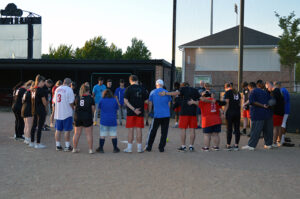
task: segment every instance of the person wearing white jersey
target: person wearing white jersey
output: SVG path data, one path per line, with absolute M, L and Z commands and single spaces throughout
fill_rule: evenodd
M 73 91 L 70 87 L 71 83 L 72 82 L 70 78 L 65 78 L 62 86 L 59 86 L 55 91 L 54 98 L 53 100 L 55 104 L 55 113 L 54 117 L 56 120 L 55 126 L 56 130 L 55 136 L 56 144 L 56 150 L 61 152 L 62 148 L 60 142 L 60 136 L 63 131 L 65 132 L 65 146 L 64 151 L 68 152 L 73 150 L 71 145 L 70 147 L 70 133 L 73 129 L 73 111 L 74 95 Z

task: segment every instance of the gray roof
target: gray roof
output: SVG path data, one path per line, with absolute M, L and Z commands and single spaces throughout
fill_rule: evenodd
M 212 46 L 236 46 L 238 45 L 239 35 L 239 26 L 235 26 L 235 27 L 216 33 L 200 39 L 179 46 L 180 48 L 185 47 L 191 47 Z M 272 36 L 247 27 L 244 27 L 244 45 L 255 45 L 262 46 L 277 45 L 280 39 L 277 37 Z

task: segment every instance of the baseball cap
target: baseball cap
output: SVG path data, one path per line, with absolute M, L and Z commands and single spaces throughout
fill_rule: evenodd
M 156 84 L 162 85 L 163 87 L 164 83 L 163 80 L 159 79 L 156 81 Z

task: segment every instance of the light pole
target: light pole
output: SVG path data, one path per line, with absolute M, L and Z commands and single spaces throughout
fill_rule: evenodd
M 213 32 L 213 0 L 211 0 L 211 22 L 210 33 L 212 36 Z
M 176 14 L 177 4 L 177 0 L 173 0 L 173 23 L 172 40 L 172 58 L 171 75 L 171 82 L 170 89 L 173 89 L 173 84 L 175 72 L 176 68 L 175 70 L 175 60 L 176 44 Z
M 239 34 L 239 61 L 238 78 L 238 90 L 240 93 L 242 89 L 243 73 L 243 53 L 244 45 L 243 47 L 244 35 L 244 4 L 244 0 L 240 0 L 240 17 Z

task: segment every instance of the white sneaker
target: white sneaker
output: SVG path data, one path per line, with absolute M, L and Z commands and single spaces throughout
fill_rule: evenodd
M 137 149 L 138 154 L 139 153 L 143 153 L 144 151 L 142 148 L 141 149 Z
M 132 149 L 127 148 L 123 150 L 125 153 L 132 153 Z
M 29 140 L 25 139 L 24 142 L 26 145 L 29 145 L 30 141 L 29 143 Z
M 264 145 L 264 149 L 272 149 L 272 146 L 270 145 Z
M 94 153 L 92 149 L 89 149 L 89 154 L 94 154 Z
M 272 144 L 273 149 L 274 148 L 278 148 L 278 145 L 276 144 Z
M 46 148 L 46 146 L 40 143 L 41 144 L 35 144 L 34 148 L 37 149 L 42 149 Z
M 80 151 L 80 149 L 74 148 L 73 147 L 72 153 L 79 153 Z
M 254 148 L 247 145 L 245 146 L 244 147 L 243 145 L 242 150 L 244 150 L 254 151 Z
M 30 147 L 34 148 L 35 146 L 34 142 L 30 142 L 29 144 L 29 148 Z

